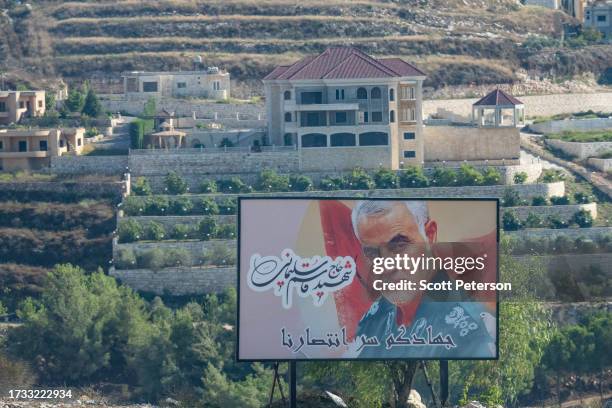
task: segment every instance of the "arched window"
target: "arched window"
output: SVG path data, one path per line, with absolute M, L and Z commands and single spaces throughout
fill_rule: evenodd
M 381 99 L 381 92 L 380 88 L 376 87 L 373 87 L 371 91 L 371 99 Z
M 313 133 L 302 135 L 301 139 L 301 143 L 302 147 L 327 147 L 327 137 L 325 134 Z
M 383 132 L 367 132 L 359 135 L 359 146 L 377 146 L 388 145 L 388 134 Z
M 389 90 L 389 99 L 390 101 L 394 101 L 395 97 L 394 96 L 394 89 L 392 88 L 390 89 Z
M 351 133 L 337 133 L 330 136 L 330 142 L 332 147 L 345 146 L 356 146 L 356 138 L 355 134 Z
M 357 99 L 367 99 L 367 92 L 365 88 L 360 87 L 360 88 L 357 89 Z
M 289 112 L 285 113 L 284 116 L 285 122 L 291 122 L 292 120 L 292 114 Z
M 291 98 L 291 91 L 285 91 L 284 94 L 284 100 L 290 100 Z

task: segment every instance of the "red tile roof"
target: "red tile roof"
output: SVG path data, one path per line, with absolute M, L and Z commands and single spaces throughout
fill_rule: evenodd
M 377 78 L 412 76 L 426 76 L 423 72 L 412 65 L 398 58 L 375 59 L 353 47 L 334 47 L 326 49 L 323 53 L 316 56 L 308 56 L 288 66 L 278 66 L 263 79 L 268 80 L 275 79 L 288 80 L 325 79 L 344 79 Z
M 473 106 L 494 106 L 509 105 L 514 106 L 519 105 L 523 105 L 523 102 L 522 102 L 513 96 L 505 92 L 498 88 L 488 94 L 476 102 Z

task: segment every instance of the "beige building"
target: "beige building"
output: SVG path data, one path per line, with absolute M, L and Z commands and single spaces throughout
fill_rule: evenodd
M 305 167 L 309 159 L 330 160 L 339 168 L 367 166 L 362 160 L 397 169 L 403 164 L 421 164 L 423 159 L 422 116 L 422 85 L 426 75 L 414 66 L 398 58 L 375 59 L 353 47 L 333 47 L 319 55 L 306 57 L 290 65 L 277 67 L 263 79 L 265 90 L 269 140 L 274 145 L 296 145 L 301 150 Z
M 218 100 L 227 100 L 230 96 L 230 73 L 219 70 L 216 66 L 207 68 L 209 69 L 198 71 L 141 72 L 137 71 L 122 73 L 123 83 L 123 91 L 125 99 L 140 99 L 153 97 L 158 98 L 178 98 L 185 97 L 204 98 Z
M 18 123 L 22 118 L 43 116 L 45 112 L 45 91 L 0 91 L 0 125 L 7 125 L 13 123 Z
M 49 166 L 51 157 L 60 156 L 67 153 L 80 154 L 84 145 L 84 128 L 74 129 L 41 129 L 19 130 L 0 129 L 0 171 L 35 170 Z
M 601 32 L 603 36 L 608 42 L 612 41 L 612 0 L 598 0 L 586 6 L 584 13 L 584 28 L 593 28 Z

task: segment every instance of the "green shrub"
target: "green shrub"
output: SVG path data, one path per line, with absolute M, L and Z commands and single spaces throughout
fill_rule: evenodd
M 547 198 L 543 196 L 534 196 L 532 199 L 532 206 L 546 206 L 548 203 Z
M 216 193 L 217 191 L 217 185 L 216 181 L 212 180 L 205 180 L 200 183 L 199 187 L 199 191 L 202 193 Z
M 551 252 L 559 254 L 566 253 L 572 253 L 575 249 L 575 243 L 566 235 L 558 235 L 552 244 Z
M 237 208 L 237 200 L 234 198 L 227 198 L 225 199 L 220 201 L 219 204 L 219 213 L 222 215 L 232 215 L 236 214 Z
M 148 197 L 145 202 L 145 213 L 148 215 L 166 215 L 168 212 L 170 204 L 168 198 L 163 196 L 155 196 L 151 197 Z
M 564 181 L 565 179 L 565 174 L 562 170 L 552 169 L 544 169 L 540 177 L 540 180 L 545 183 L 550 183 L 560 181 Z
M 152 190 L 150 185 L 147 179 L 143 177 L 138 177 L 135 182 L 131 187 L 132 191 L 135 195 L 142 196 L 152 195 Z
M 225 245 L 219 243 L 212 246 L 207 253 L 206 257 L 209 264 L 219 266 L 232 265 L 236 265 L 236 256 L 235 251 L 231 250 Z
M 201 199 L 198 204 L 198 212 L 204 215 L 215 215 L 219 214 L 219 208 L 216 202 L 213 198 L 207 197 Z
M 433 172 L 430 179 L 433 186 L 453 186 L 457 185 L 457 173 L 452 169 L 448 168 L 444 168 L 436 167 Z
M 488 168 L 485 168 L 482 174 L 483 178 L 482 183 L 484 185 L 497 185 L 501 183 L 501 175 L 500 171 L 496 168 L 490 167 L 486 167 Z
M 173 214 L 181 215 L 190 214 L 193 210 L 193 204 L 191 199 L 187 197 L 179 197 L 171 200 L 171 209 Z
M 368 190 L 374 188 L 374 182 L 371 177 L 364 169 L 360 168 L 354 168 L 351 172 L 346 178 L 346 183 L 345 188 L 352 190 Z
M 125 215 L 131 216 L 142 215 L 143 212 L 145 212 L 146 207 L 141 200 L 137 198 L 132 196 L 126 197 L 121 205 L 122 210 L 123 210 Z
M 519 195 L 518 191 L 510 187 L 509 187 L 504 190 L 504 192 L 501 201 L 501 205 L 505 207 L 510 207 L 519 206 L 521 203 L 520 195 Z
M 590 228 L 593 224 L 594 221 L 592 216 L 590 212 L 586 210 L 582 209 L 573 214 L 572 221 L 577 224 L 580 228 Z
M 261 172 L 259 176 L 256 184 L 256 188 L 258 191 L 269 192 L 282 192 L 289 191 L 289 177 L 285 175 L 280 175 L 275 171 L 270 169 L 266 169 Z
M 544 223 L 541 217 L 534 213 L 529 213 L 527 217 L 524 222 L 524 226 L 527 228 L 540 228 L 544 226 Z
M 219 180 L 217 182 L 217 186 L 218 190 L 224 193 L 231 193 L 250 192 L 252 189 L 247 186 L 239 177 L 233 177 L 229 179 Z
M 552 215 L 548 217 L 548 223 L 550 227 L 551 228 L 555 229 L 559 229 L 568 228 L 569 226 L 569 222 L 562 220 L 559 216 L 555 215 Z
M 574 199 L 576 203 L 581 204 L 586 204 L 590 202 L 590 198 L 589 198 L 588 194 L 587 194 L 583 192 L 576 192 L 574 195 Z
M 514 183 L 517 184 L 523 184 L 527 181 L 528 177 L 528 174 L 525 172 L 518 172 L 514 174 L 513 179 Z
M 575 240 L 575 246 L 577 250 L 579 253 L 588 254 L 596 253 L 598 251 L 598 247 L 597 243 L 592 240 L 588 239 L 583 238 L 585 237 L 580 237 Z
M 180 240 L 188 239 L 191 235 L 192 231 L 192 227 L 188 225 L 184 224 L 175 224 L 172 228 L 171 232 L 171 236 L 173 239 Z
M 522 224 L 519 218 L 515 212 L 511 211 L 505 211 L 502 218 L 503 229 L 506 231 L 514 231 L 518 230 L 522 228 Z
M 192 258 L 191 253 L 187 250 L 183 248 L 171 248 L 166 251 L 165 256 L 165 266 L 172 267 L 191 266 L 192 262 Z
M 311 191 L 313 188 L 313 183 L 311 179 L 307 176 L 303 175 L 291 175 L 289 179 L 289 187 L 291 191 Z
M 570 200 L 568 196 L 566 195 L 562 196 L 554 196 L 550 198 L 550 200 L 551 204 L 556 205 L 566 205 L 570 204 Z
M 342 177 L 326 177 L 321 180 L 320 185 L 320 189 L 326 191 L 334 191 L 343 189 L 346 182 Z
M 164 226 L 157 222 L 153 221 L 148 224 L 146 231 L 146 238 L 149 240 L 158 241 L 163 240 L 166 236 L 166 234 Z
M 374 174 L 374 181 L 376 188 L 381 189 L 391 189 L 399 187 L 399 178 L 396 172 L 392 170 L 380 167 Z
M 466 164 L 462 164 L 457 174 L 457 185 L 466 186 L 482 185 L 484 181 L 484 178 L 482 174 L 472 166 Z
M 216 237 L 220 239 L 232 239 L 236 238 L 236 224 L 230 223 L 226 223 L 228 224 L 222 224 L 218 226 L 216 234 Z
M 399 172 L 399 183 L 402 188 L 420 188 L 429 186 L 429 181 L 427 177 L 423 172 L 423 168 L 414 166 L 410 166 L 405 169 Z
M 169 172 L 165 178 L 164 182 L 165 182 L 166 189 L 169 194 L 183 194 L 187 192 L 188 188 L 187 183 L 177 173 L 173 172 Z
M 212 239 L 216 236 L 217 228 L 217 224 L 215 218 L 208 216 L 201 220 L 198 225 L 198 231 L 201 239 L 206 240 Z
M 137 262 L 139 266 L 146 269 L 150 269 L 156 271 L 163 268 L 166 264 L 165 255 L 163 251 L 159 248 L 153 248 L 151 249 L 145 250 L 137 255 Z
M 136 267 L 136 258 L 134 253 L 132 249 L 128 248 L 120 248 L 117 252 L 117 256 L 114 260 L 114 264 L 117 269 L 130 269 Z
M 601 250 L 607 252 L 612 252 L 612 234 L 602 234 L 597 236 L 596 241 Z
M 143 237 L 143 229 L 139 222 L 131 219 L 130 220 L 124 221 L 119 224 L 118 230 L 119 242 L 133 242 L 137 241 Z

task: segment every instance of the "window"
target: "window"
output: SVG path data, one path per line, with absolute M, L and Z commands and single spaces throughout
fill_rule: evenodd
M 3 150 L 3 143 L 4 142 L 0 141 L 0 150 Z
M 321 104 L 322 102 L 322 92 L 302 92 L 301 95 L 301 100 L 302 104 Z
M 390 101 L 394 101 L 395 97 L 394 96 L 394 90 L 392 87 L 389 91 L 389 99 Z
M 178 82 L 177 84 L 177 88 L 181 89 L 185 89 L 187 86 L 186 82 Z
M 77 146 L 81 146 L 82 142 L 82 140 L 83 139 L 79 138 L 77 140 Z
M 381 92 L 380 88 L 376 87 L 373 87 L 371 91 L 371 98 L 374 99 L 381 99 Z
M 347 123 L 347 113 L 345 112 L 336 112 L 335 115 L 335 123 L 339 124 L 343 124 Z
M 305 127 L 320 126 L 327 126 L 326 112 L 300 112 L 300 124 L 302 127 L 307 126 Z
M 606 22 L 606 16 L 604 15 L 598 15 L 597 18 L 597 22 Z
M 372 122 L 382 122 L 382 112 L 372 112 Z
M 221 89 L 220 82 L 218 81 L 214 81 L 213 84 L 213 90 L 218 91 Z
M 285 91 L 283 95 L 284 100 L 291 100 L 291 91 Z
M 4 102 L 0 102 L 0 112 L 4 112 L 8 111 L 6 109 L 6 103 Z
M 285 118 L 285 122 L 292 122 L 292 114 L 290 112 L 286 112 L 288 113 L 285 113 L 284 118 Z
M 332 147 L 351 146 L 356 146 L 356 135 L 352 133 L 337 133 L 330 136 L 331 145 Z
M 59 142 L 60 147 L 64 147 L 65 146 L 65 142 L 64 139 L 60 139 L 60 144 Z
M 310 133 L 312 134 L 306 134 L 301 137 L 302 143 L 302 147 L 327 147 L 327 136 L 324 134 Z
M 368 123 L 369 121 L 369 112 L 364 112 L 364 123 Z
M 415 158 L 416 156 L 416 155 L 415 151 L 411 150 L 407 150 L 403 152 L 404 159 L 405 158 Z
M 156 82 L 143 82 L 143 92 L 157 92 L 158 90 L 158 83 Z
M 412 108 L 405 108 L 407 109 L 402 109 L 401 114 L 401 119 L 399 119 L 403 122 L 408 122 L 415 121 L 416 119 L 415 110 Z
M 42 140 L 40 141 L 39 142 L 39 150 L 42 151 L 47 151 L 48 147 L 47 145 L 47 141 L 46 140 Z
M 284 135 L 284 145 L 287 146 L 293 146 L 293 136 L 291 133 L 287 133 L 285 134 Z
M 367 132 L 359 135 L 359 146 L 371 146 L 388 145 L 388 137 L 387 133 L 381 132 Z
M 365 88 L 358 88 L 357 91 L 357 99 L 360 99 L 367 100 L 367 92 Z
M 40 100 L 38 102 L 38 107 L 41 108 L 43 107 L 43 102 L 44 101 Z
M 21 152 L 26 152 L 27 150 L 27 141 L 19 141 L 18 144 L 18 151 Z
M 395 122 L 395 114 L 393 110 L 391 110 L 390 113 L 390 122 L 393 123 Z
M 415 133 L 413 132 L 404 132 L 403 136 L 404 140 L 414 140 L 415 138 Z
M 401 99 L 408 100 L 414 100 L 415 98 L 415 88 L 413 87 L 402 87 L 401 90 Z
M 338 100 L 344 100 L 345 98 L 345 90 L 343 89 L 336 89 L 335 92 L 335 99 Z
M 25 103 L 22 101 L 20 101 L 19 104 L 19 109 L 24 109 L 25 107 Z

